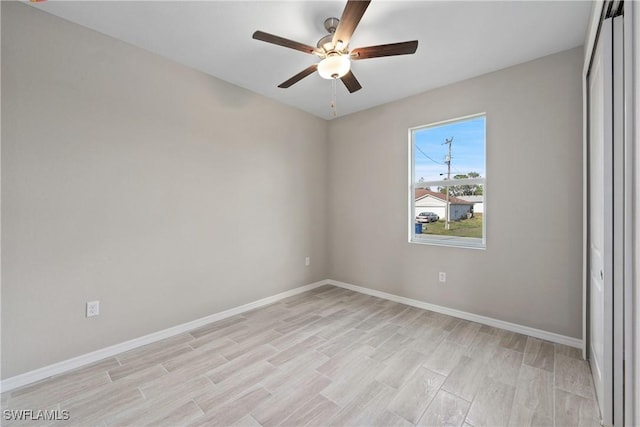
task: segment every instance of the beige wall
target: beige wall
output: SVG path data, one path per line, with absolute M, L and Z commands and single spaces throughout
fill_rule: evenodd
M 327 153 L 327 122 L 24 5 L 2 1 L 2 378 L 8 377 L 326 278 L 325 225 Z M 99 299 L 102 313 L 96 318 L 84 318 L 84 302 Z M 306 255 L 311 256 L 311 267 L 303 266 Z
M 577 338 L 581 338 L 582 170 L 582 110 L 581 87 L 582 48 L 577 48 L 331 121 L 329 131 L 329 274 L 332 279 Z M 487 113 L 487 249 L 479 250 L 408 244 L 408 128 L 481 112 Z M 437 279 L 439 270 L 447 273 L 447 284 L 440 284 Z M 372 207 L 364 215 L 360 207 L 365 203 Z M 540 209 L 540 200 L 545 200 L 546 208 Z

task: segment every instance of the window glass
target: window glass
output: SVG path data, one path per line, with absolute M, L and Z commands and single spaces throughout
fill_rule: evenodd
M 485 158 L 486 118 L 485 113 L 410 129 L 410 242 L 484 248 L 486 239 L 486 173 Z

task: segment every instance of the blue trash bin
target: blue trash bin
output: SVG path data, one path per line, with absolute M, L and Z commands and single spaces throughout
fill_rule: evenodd
M 422 234 L 422 224 L 420 223 L 415 223 L 415 234 Z

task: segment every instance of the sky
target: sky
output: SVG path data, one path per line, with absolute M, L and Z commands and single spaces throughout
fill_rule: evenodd
M 415 182 L 422 178 L 426 181 L 440 180 L 446 178 L 447 168 L 445 161 L 448 150 L 448 145 L 444 144 L 445 140 L 453 137 L 451 155 L 451 179 L 457 174 L 466 174 L 470 172 L 478 172 L 481 177 L 486 177 L 485 170 L 485 116 L 477 116 L 469 119 L 427 127 L 417 130 L 413 133 L 415 164 Z

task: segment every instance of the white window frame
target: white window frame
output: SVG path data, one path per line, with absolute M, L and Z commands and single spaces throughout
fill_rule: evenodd
M 408 243 L 476 249 L 486 250 L 487 232 L 486 228 L 487 202 L 487 147 L 487 130 L 487 115 L 485 111 L 475 114 L 414 127 L 408 130 L 408 184 L 409 191 L 408 216 Z M 413 137 L 415 132 L 428 128 L 467 120 L 482 116 L 485 116 L 484 143 L 484 154 L 485 170 L 484 177 L 463 179 L 449 180 L 444 179 L 440 180 L 420 182 L 414 182 L 415 170 L 415 153 Z M 482 238 L 476 238 L 453 236 L 444 236 L 423 234 L 415 235 L 415 189 L 439 186 L 446 186 L 446 184 L 455 185 L 483 185 L 483 211 Z

